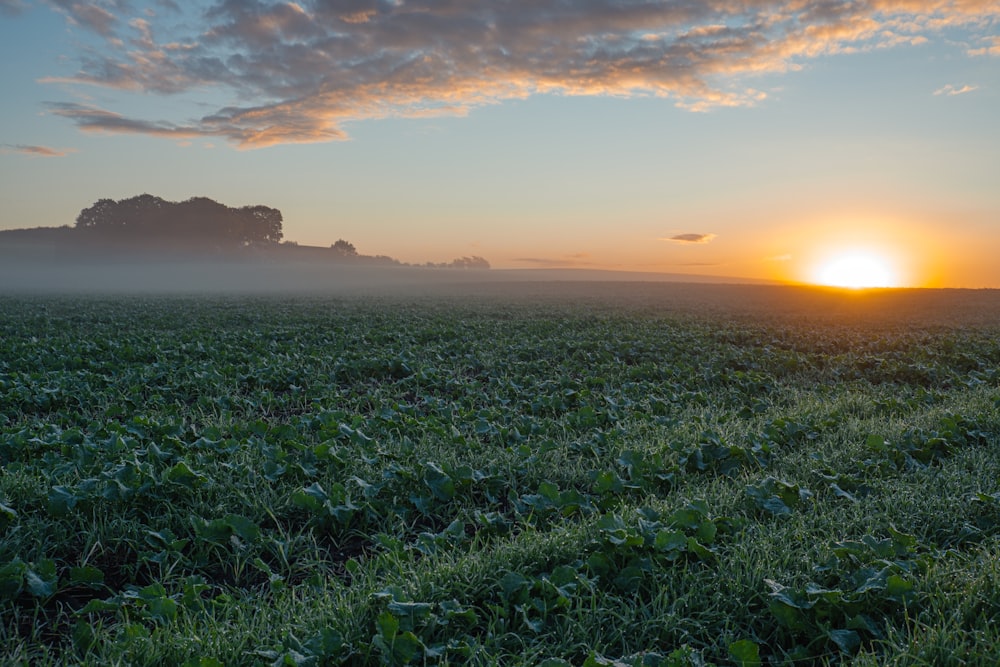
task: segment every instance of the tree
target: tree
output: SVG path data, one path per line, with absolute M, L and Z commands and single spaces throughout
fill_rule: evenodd
M 450 266 L 453 268 L 476 269 L 490 269 L 490 264 L 485 258 L 478 256 L 473 256 L 471 257 L 463 257 L 453 260 Z
M 122 200 L 101 199 L 91 206 L 81 211 L 76 221 L 76 228 L 99 231 L 112 240 L 126 240 L 130 242 L 163 243 L 219 248 L 277 243 L 282 239 L 282 213 L 277 209 L 260 205 L 231 208 L 206 197 L 194 197 L 182 202 L 170 202 L 149 193 Z
M 353 244 L 343 239 L 340 239 L 330 246 L 337 254 L 347 257 L 354 257 L 358 256 L 358 252 Z
M 82 210 L 76 220 L 75 227 L 78 229 L 100 229 L 120 224 L 122 221 L 118 204 L 113 200 L 109 198 L 102 198 L 89 207 Z
M 239 210 L 243 224 L 243 236 L 245 243 L 249 245 L 271 243 L 279 243 L 283 237 L 282 226 L 283 217 L 280 210 L 261 205 L 245 206 Z

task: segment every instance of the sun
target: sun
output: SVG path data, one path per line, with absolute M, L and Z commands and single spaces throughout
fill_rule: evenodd
M 883 287 L 893 287 L 897 285 L 898 281 L 889 263 L 883 258 L 867 252 L 853 252 L 835 256 L 820 266 L 816 273 L 815 282 L 822 285 L 850 288 Z

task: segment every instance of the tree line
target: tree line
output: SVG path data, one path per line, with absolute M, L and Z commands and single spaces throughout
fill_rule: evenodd
M 175 203 L 148 193 L 119 200 L 103 198 L 81 211 L 75 220 L 75 227 L 51 228 L 53 232 L 72 232 L 73 242 L 85 237 L 101 245 L 116 246 L 174 249 L 181 248 L 213 251 L 246 248 L 266 249 L 264 254 L 293 257 L 305 252 L 316 258 L 325 251 L 331 258 L 369 264 L 467 269 L 490 269 L 490 264 L 485 258 L 477 256 L 456 258 L 452 262 L 408 264 L 384 255 L 369 256 L 360 254 L 353 243 L 340 238 L 327 249 L 299 245 L 291 241 L 283 242 L 282 213 L 278 209 L 261 205 L 230 207 L 206 197 L 195 197 Z M 40 232 L 40 228 L 23 232 Z
M 439 263 L 429 262 L 417 265 L 429 268 L 487 269 L 491 266 L 485 258 L 478 256 L 464 256 L 448 262 Z M 338 257 L 350 259 L 363 258 L 366 257 L 359 254 L 354 244 L 343 239 L 339 239 L 329 247 Z M 393 264 L 411 266 L 388 257 L 378 256 L 369 258 L 384 262 L 387 260 Z
M 194 197 L 181 202 L 172 202 L 153 195 L 145 194 L 117 201 L 105 198 L 82 210 L 76 220 L 75 229 L 112 240 L 151 243 L 164 243 L 213 247 L 251 246 L 279 243 L 283 235 L 282 226 L 283 219 L 280 210 L 262 205 L 245 206 L 237 208 L 227 206 L 206 197 Z

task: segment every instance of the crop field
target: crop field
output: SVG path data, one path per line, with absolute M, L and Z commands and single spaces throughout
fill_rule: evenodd
M 780 287 L 580 285 L 520 287 L 521 299 L 485 285 L 476 296 L 397 297 L 243 296 L 0 297 L 0 663 L 40 665 L 660 665 L 1000 665 L 1000 296 L 991 292 L 823 292 Z

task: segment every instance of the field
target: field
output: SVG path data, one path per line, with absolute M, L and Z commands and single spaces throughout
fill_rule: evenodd
M 434 296 L 231 296 L 0 296 L 0 664 L 132 665 L 700 665 L 713 664 L 1000 665 L 1000 294 L 986 291 L 884 291 L 853 293 L 764 286 L 486 283 Z

